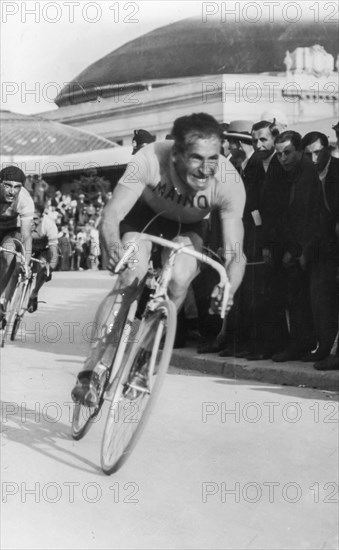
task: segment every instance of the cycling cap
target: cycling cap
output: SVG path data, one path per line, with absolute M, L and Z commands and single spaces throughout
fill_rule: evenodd
M 156 139 L 156 137 L 147 131 L 143 129 L 139 129 L 141 130 L 134 130 L 134 134 L 133 139 L 136 143 L 137 147 L 143 144 L 148 144 L 154 142 Z
M 26 177 L 23 171 L 17 167 L 12 165 L 4 168 L 0 171 L 0 182 L 5 181 L 11 181 L 18 182 L 24 184 L 26 179 Z

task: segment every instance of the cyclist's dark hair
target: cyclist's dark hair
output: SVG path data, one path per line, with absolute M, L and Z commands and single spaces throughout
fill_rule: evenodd
M 45 208 L 45 206 L 40 204 L 35 204 L 34 210 L 36 210 L 34 211 L 40 215 L 40 216 L 44 214 Z
M 287 130 L 278 135 L 275 139 L 275 144 L 280 143 L 282 143 L 286 141 L 290 141 L 293 146 L 295 147 L 296 151 L 302 151 L 302 140 L 301 135 L 297 132 L 291 130 Z
M 193 143 L 200 138 L 210 138 L 211 136 L 215 136 L 222 141 L 222 131 L 218 122 L 214 117 L 206 113 L 194 113 L 191 115 L 181 117 L 175 120 L 171 133 L 176 145 L 177 149 L 183 151 L 189 143 Z
M 5 181 L 11 181 L 18 182 L 24 185 L 26 178 L 26 177 L 24 173 L 21 169 L 14 165 L 11 165 L 4 168 L 0 171 L 0 182 Z
M 328 137 L 324 134 L 315 130 L 304 135 L 302 139 L 302 149 L 306 149 L 305 148 L 318 140 L 320 140 L 321 145 L 325 148 L 327 148 L 329 144 L 329 142 Z
M 251 133 L 254 131 L 258 131 L 265 128 L 268 128 L 272 136 L 272 137 L 276 138 L 279 135 L 280 131 L 276 123 L 276 119 L 274 119 L 273 122 L 263 120 L 256 123 L 252 125 Z

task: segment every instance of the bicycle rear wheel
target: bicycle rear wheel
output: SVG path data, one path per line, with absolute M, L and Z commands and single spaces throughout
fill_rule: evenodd
M 99 346 L 91 351 L 86 363 L 92 362 L 93 365 L 100 365 L 107 369 L 100 391 L 100 399 L 97 407 L 89 407 L 85 406 L 80 403 L 76 403 L 74 407 L 72 420 L 71 431 L 72 437 L 76 440 L 80 440 L 88 431 L 95 421 L 102 407 L 104 401 L 105 391 L 111 376 L 111 371 L 117 355 L 124 353 L 127 343 L 119 342 L 124 332 L 127 323 L 132 324 L 137 306 L 137 300 L 133 300 L 130 305 L 125 304 L 121 307 L 116 317 L 114 319 L 114 308 L 115 304 L 113 304 L 108 315 L 106 307 L 107 320 L 110 320 L 108 327 L 106 336 L 98 340 Z
M 143 319 L 136 337 L 137 342 L 127 351 L 121 377 L 117 383 L 106 421 L 101 450 L 101 465 L 104 472 L 109 475 L 117 471 L 124 463 L 133 450 L 143 431 L 157 398 L 171 358 L 175 336 L 176 326 L 176 309 L 172 301 L 166 300 L 157 306 L 156 310 Z M 128 390 L 129 380 L 134 373 L 147 365 L 149 382 L 149 393 L 139 392 L 132 399 Z
M 3 337 L 2 346 L 3 346 L 8 336 L 6 335 L 11 335 L 13 328 L 16 315 L 19 310 L 22 296 L 24 282 L 19 280 L 16 286 L 12 297 L 7 307 L 6 320 Z

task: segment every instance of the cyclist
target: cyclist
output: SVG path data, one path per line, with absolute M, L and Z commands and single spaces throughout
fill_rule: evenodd
M 4 168 L 0 171 L 0 245 L 9 250 L 16 250 L 15 239 L 20 239 L 24 247 L 26 256 L 26 261 L 29 262 L 31 255 L 32 244 L 31 231 L 31 226 L 34 210 L 34 203 L 29 193 L 24 187 L 26 177 L 23 171 L 14 165 L 11 165 Z M 0 324 L 6 313 L 7 305 L 13 294 L 16 283 L 16 257 L 9 252 L 2 252 L 0 255 Z
M 134 243 L 137 253 L 126 269 L 119 275 L 115 288 L 126 289 L 143 278 L 147 271 L 152 244 L 147 241 L 138 242 L 138 234 L 147 226 L 147 232 L 202 250 L 207 217 L 213 208 L 219 210 L 226 268 L 232 288 L 227 307 L 228 311 L 233 303 L 233 295 L 239 286 L 243 277 L 246 260 L 242 252 L 243 232 L 242 218 L 245 200 L 245 193 L 242 180 L 230 162 L 220 154 L 222 137 L 219 123 L 205 112 L 181 117 L 175 121 L 171 133 L 173 140 L 159 141 L 145 146 L 134 156 L 113 192 L 113 196 L 103 210 L 100 228 L 102 243 L 106 253 L 108 269 L 113 270 L 125 252 L 127 243 Z M 192 257 L 180 254 L 176 260 L 172 279 L 169 286 L 170 297 L 178 309 L 182 305 L 191 282 L 198 273 L 198 262 Z M 98 400 L 99 377 L 87 363 L 84 370 L 78 375 L 77 383 L 72 392 L 73 400 L 92 407 Z M 216 297 L 214 307 L 221 305 Z
M 50 281 L 52 277 L 51 272 L 56 268 L 58 261 L 58 230 L 56 224 L 48 215 L 44 214 L 44 207 L 36 204 L 32 225 L 33 256 L 38 259 L 43 263 L 34 263 L 34 269 L 37 273 L 35 286 L 31 293 L 27 309 L 30 314 L 36 311 L 38 306 L 38 293 L 44 283 Z

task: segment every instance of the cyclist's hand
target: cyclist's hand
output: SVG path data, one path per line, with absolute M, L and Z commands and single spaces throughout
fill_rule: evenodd
M 122 256 L 115 252 L 111 252 L 107 259 L 107 269 L 110 271 L 114 273 L 116 268 L 122 257 Z
M 133 270 L 135 269 L 135 265 L 138 261 L 135 257 L 134 251 L 135 247 L 134 246 L 130 247 L 127 245 L 123 246 L 121 245 L 117 247 L 114 247 L 111 251 L 107 262 L 107 266 L 110 271 L 116 273 L 117 267 L 119 272 L 123 271 L 127 269 Z M 123 258 L 125 260 L 123 264 L 122 262 Z
M 43 264 L 43 268 L 46 281 L 49 281 L 51 278 L 51 268 L 50 263 L 46 261 L 45 264 L 44 266 Z
M 211 315 L 221 314 L 222 302 L 223 302 L 224 290 L 218 285 L 216 285 L 213 290 L 211 295 L 211 299 L 210 308 L 208 312 Z M 230 310 L 233 304 L 233 298 L 230 303 L 230 297 L 226 306 L 226 311 Z
M 211 300 L 209 312 L 211 314 L 220 314 L 221 312 L 223 297 L 223 289 L 218 285 L 216 285 L 213 290 L 211 294 Z M 226 313 L 230 310 L 233 305 L 233 296 L 230 292 L 226 306 Z

